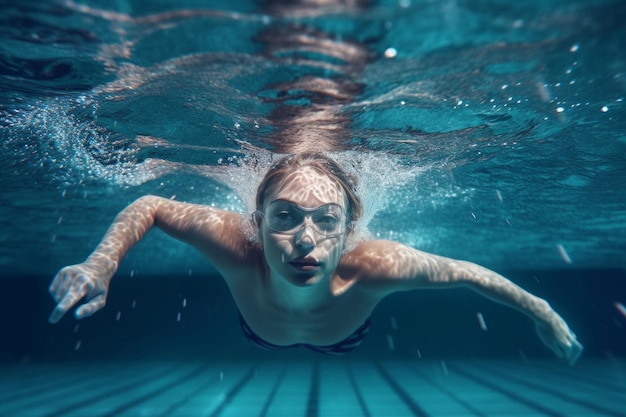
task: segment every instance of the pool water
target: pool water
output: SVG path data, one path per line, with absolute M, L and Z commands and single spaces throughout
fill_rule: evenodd
M 495 0 L 253 1 L 33 0 L 0 4 L 0 199 L 0 364 L 0 415 L 408 415 L 624 415 L 626 332 L 626 55 L 624 51 L 626 4 L 621 1 L 527 1 L 519 4 Z M 198 253 L 155 230 L 122 261 L 104 310 L 80 323 L 69 316 L 53 327 L 46 320 L 54 304 L 46 290 L 54 274 L 63 266 L 81 262 L 94 249 L 116 213 L 141 195 L 151 194 L 251 213 L 253 193 L 265 169 L 279 155 L 312 150 L 324 150 L 357 175 L 366 210 L 357 230 L 377 238 L 392 239 L 432 253 L 479 263 L 500 273 L 549 302 L 566 319 L 586 348 L 580 363 L 571 368 L 557 361 L 541 344 L 527 318 L 464 290 L 405 293 L 384 300 L 374 313 L 371 333 L 361 347 L 344 359 L 331 359 L 300 349 L 277 353 L 260 351 L 245 341 L 238 326 L 236 307 L 219 275 Z

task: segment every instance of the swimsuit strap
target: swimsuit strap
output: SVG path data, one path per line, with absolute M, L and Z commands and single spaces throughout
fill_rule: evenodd
M 369 332 L 371 325 L 371 319 L 369 316 L 364 323 L 347 338 L 337 343 L 329 345 L 313 345 L 307 344 L 306 347 L 314 351 L 321 353 L 333 355 L 342 355 L 351 351 L 358 347 L 363 341 Z
M 371 318 L 368 317 L 366 321 L 352 334 L 344 340 L 334 344 L 328 345 L 318 345 L 299 343 L 288 345 L 277 345 L 266 341 L 257 335 L 249 326 L 240 313 L 239 319 L 242 330 L 247 339 L 256 346 L 265 350 L 279 350 L 292 347 L 297 347 L 302 346 L 314 351 L 321 353 L 333 355 L 342 355 L 354 349 L 359 346 L 367 335 L 371 326 Z
M 283 346 L 270 343 L 259 337 L 249 326 L 241 314 L 239 314 L 239 321 L 243 332 L 246 337 L 250 342 L 256 346 L 265 350 L 280 350 L 291 346 Z

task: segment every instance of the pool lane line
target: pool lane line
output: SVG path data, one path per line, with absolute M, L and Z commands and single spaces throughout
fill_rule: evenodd
M 286 365 L 283 364 L 283 366 L 264 404 L 260 412 L 259 417 L 266 417 L 270 407 L 276 395 L 281 384 L 284 379 L 286 372 Z
M 468 411 L 472 412 L 475 416 L 482 417 L 488 417 L 488 415 L 457 395 L 453 390 L 449 389 L 444 385 L 440 383 L 420 369 L 417 369 L 417 365 L 413 364 L 409 369 L 417 376 L 425 380 L 429 384 L 442 392 L 451 398 L 451 399 L 467 409 Z
M 313 369 L 311 377 L 311 381 L 308 398 L 307 404 L 306 417 L 319 417 L 319 401 L 320 379 L 319 365 L 317 361 L 313 365 Z
M 624 413 L 603 407 L 600 405 L 586 401 L 580 398 L 580 395 L 576 396 L 569 395 L 559 390 L 542 385 L 525 378 L 509 374 L 490 368 L 483 368 L 482 371 L 486 371 L 497 377 L 506 380 L 514 381 L 516 383 L 536 390 L 545 393 L 547 393 L 564 401 L 578 405 L 587 408 L 592 411 L 614 417 L 624 417 Z M 560 384 L 561 389 L 565 387 Z
M 258 364 L 254 364 L 242 378 L 233 386 L 228 391 L 224 396 L 224 398 L 219 405 L 208 417 L 215 417 L 219 416 L 226 406 L 228 406 L 239 392 L 253 377 L 258 366 Z
M 361 390 L 360 390 L 353 372 L 351 364 L 347 364 L 347 371 L 350 383 L 357 398 L 357 400 L 361 408 L 364 417 L 373 417 L 367 406 Z
M 467 371 L 454 364 L 448 364 L 448 369 L 470 380 L 502 394 L 509 398 L 527 406 L 537 411 L 552 417 L 568 417 L 568 414 L 563 414 L 552 409 L 545 407 L 518 394 L 515 391 L 506 389 L 501 386 L 475 374 Z
M 415 416 L 422 417 L 430 417 L 430 414 L 425 411 L 407 392 L 383 367 L 380 362 L 376 362 L 375 366 L 378 371 L 389 385 L 398 395 L 407 406 L 411 410 Z

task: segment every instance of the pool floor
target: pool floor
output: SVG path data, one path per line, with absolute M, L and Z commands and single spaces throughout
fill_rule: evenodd
M 587 360 L 572 368 L 555 362 L 473 361 L 397 361 L 363 362 L 347 360 L 322 360 L 312 362 L 302 361 L 218 362 L 129 362 L 10 365 L 0 368 L 0 416 L 232 416 L 307 416 L 394 416 L 524 416 L 626 416 L 626 372 L 622 362 L 606 360 Z

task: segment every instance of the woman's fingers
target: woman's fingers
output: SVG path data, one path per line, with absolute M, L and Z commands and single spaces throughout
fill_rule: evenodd
M 565 341 L 556 341 L 557 344 L 555 349 L 553 349 L 558 356 L 568 362 L 568 364 L 573 365 L 577 362 L 581 355 L 584 349 L 581 343 L 578 342 L 574 334 L 570 333 Z
M 582 345 L 575 338 L 571 343 L 571 345 L 568 353 L 569 353 L 567 358 L 570 365 L 574 365 L 577 362 L 581 355 L 584 349 Z
M 71 277 L 67 274 L 65 270 L 61 270 L 55 277 L 52 283 L 49 288 L 49 291 L 55 301 L 58 303 L 63 299 L 71 282 Z
M 58 322 L 68 310 L 72 308 L 75 304 L 86 296 L 93 296 L 94 306 L 89 308 L 79 316 L 77 311 L 77 318 L 87 317 L 102 307 L 96 308 L 102 297 L 102 303 L 104 300 L 104 294 L 92 294 L 96 286 L 94 280 L 84 274 L 73 276 L 67 276 L 70 274 L 60 274 L 51 286 L 50 290 L 54 298 L 58 303 L 50 315 L 49 320 L 52 324 Z M 92 308 L 94 310 L 88 314 Z
M 100 294 L 95 297 L 85 304 L 77 308 L 75 312 L 75 318 L 80 319 L 85 318 L 90 316 L 104 307 L 105 303 L 105 298 L 104 294 Z
M 49 323 L 57 323 L 69 309 L 73 307 L 80 298 L 77 298 L 76 295 L 70 292 L 65 295 L 53 310 L 49 318 Z
M 558 357 L 566 361 L 571 365 L 574 365 L 580 357 L 584 349 L 581 343 L 579 343 L 574 333 L 570 330 L 562 319 L 555 324 L 537 323 L 537 331 L 540 338 Z

